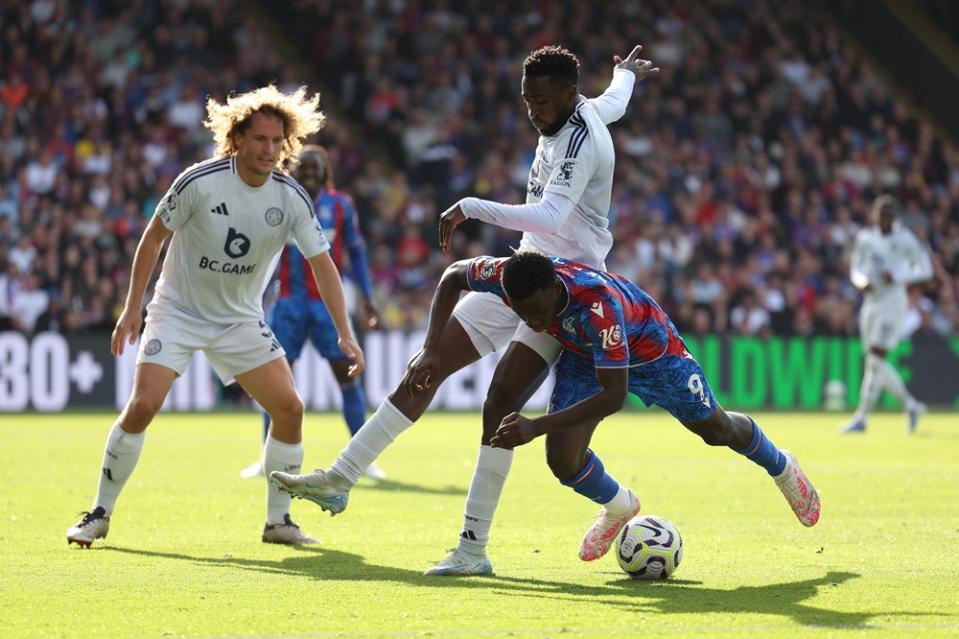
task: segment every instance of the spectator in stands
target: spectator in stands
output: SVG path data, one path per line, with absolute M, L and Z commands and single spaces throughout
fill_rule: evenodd
M 845 278 L 852 236 L 865 223 L 869 201 L 881 192 L 894 193 L 904 206 L 903 222 L 930 246 L 941 286 L 923 286 L 914 299 L 934 331 L 949 333 L 959 327 L 959 148 L 938 138 L 886 85 L 824 19 L 801 10 L 798 0 L 753 2 L 746 17 L 735 0 L 688 4 L 680 10 L 662 2 L 605 6 L 585 13 L 581 4 L 517 1 L 509 5 L 385 4 L 373 13 L 348 10 L 338 3 L 301 0 L 281 19 L 311 58 L 325 60 L 322 87 L 335 112 L 320 138 L 338 167 L 343 188 L 356 194 L 370 251 L 374 282 L 387 329 L 422 324 L 423 312 L 389 312 L 396 300 L 424 308 L 444 265 L 435 246 L 436 215 L 465 193 L 505 202 L 522 202 L 535 134 L 514 107 L 521 62 L 531 43 L 561 42 L 581 57 L 587 70 L 608 50 L 646 40 L 663 70 L 658 83 L 641 86 L 630 107 L 640 111 L 611 129 L 619 153 L 610 218 L 615 241 L 608 268 L 639 278 L 685 330 L 738 331 L 727 305 L 734 289 L 751 287 L 773 333 L 856 334 L 855 293 Z M 97 225 L 97 241 L 87 249 L 127 268 L 142 227 L 173 176 L 204 153 L 209 140 L 195 122 L 204 97 L 247 88 L 262 77 L 291 86 L 301 79 L 278 71 L 273 47 L 236 3 L 174 4 L 140 0 L 136 15 L 165 14 L 159 27 L 138 21 L 131 9 L 73 16 L 38 2 L 3 5 L 2 24 L 20 24 L 0 41 L 0 245 L 12 249 L 14 233 L 28 237 L 42 265 L 47 254 L 64 255 Z M 505 254 L 518 238 L 512 232 L 466 225 L 451 258 L 484 253 Z M 43 275 L 40 285 L 53 295 L 60 283 Z M 583 75 L 585 92 L 607 79 Z M 564 23 L 589 27 L 564 33 Z M 99 279 L 124 277 L 98 270 Z M 78 300 L 82 315 L 93 300 Z

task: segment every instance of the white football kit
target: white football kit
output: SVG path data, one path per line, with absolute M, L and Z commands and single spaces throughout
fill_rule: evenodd
M 533 250 L 583 263 L 591 267 L 605 270 L 604 260 L 612 245 L 612 236 L 607 226 L 615 158 L 613 142 L 606 125 L 621 118 L 632 94 L 635 78 L 631 71 L 616 69 L 610 87 L 600 96 L 591 100 L 580 95 L 575 112 L 554 136 L 540 136 L 530 170 L 525 205 L 506 205 L 468 197 L 459 203 L 465 216 L 502 227 L 524 231 L 519 248 Z M 511 341 L 520 341 L 538 353 L 550 364 L 558 357 L 561 347 L 550 335 L 533 331 L 497 296 L 473 292 L 467 294 L 454 309 L 454 315 L 466 331 L 481 357 L 507 345 Z
M 850 262 L 850 280 L 860 288 L 870 283 L 872 290 L 864 295 L 864 300 L 860 313 L 860 336 L 867 349 L 874 347 L 889 351 L 901 341 L 902 322 L 908 309 L 907 285 L 930 278 L 933 274 L 929 256 L 911 231 L 895 223 L 891 233 L 885 235 L 876 227 L 862 229 L 856 235 L 854 248 Z M 892 283 L 885 283 L 882 273 L 889 273 L 892 278 Z
M 225 385 L 234 382 L 234 375 L 252 370 L 285 354 L 263 319 L 262 298 L 283 249 L 290 237 L 308 259 L 330 249 L 316 216 L 312 199 L 294 179 L 276 170 L 262 187 L 250 187 L 238 175 L 234 157 L 213 159 L 194 165 L 180 174 L 157 207 L 156 214 L 173 233 L 148 312 L 137 362 L 160 364 L 182 374 L 196 350 L 202 350 Z

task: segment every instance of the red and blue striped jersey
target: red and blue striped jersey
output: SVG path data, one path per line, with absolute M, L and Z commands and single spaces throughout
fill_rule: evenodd
M 557 276 L 568 292 L 568 303 L 547 331 L 567 349 L 582 357 L 594 361 L 595 367 L 616 368 L 636 366 L 656 360 L 667 352 L 683 356 L 689 355 L 677 329 L 655 300 L 638 286 L 615 274 L 596 270 L 584 265 L 560 258 L 552 257 Z M 496 294 L 509 304 L 501 282 L 503 269 L 508 258 L 482 256 L 472 259 L 467 272 L 468 286 L 475 291 Z
M 368 299 L 372 292 L 363 239 L 359 228 L 358 217 L 352 198 L 348 194 L 331 189 L 323 189 L 314 201 L 318 221 L 330 244 L 330 255 L 338 270 L 344 274 L 344 249 L 350 256 L 348 273 L 361 290 Z M 281 258 L 278 275 L 281 298 L 294 297 L 316 300 L 320 299 L 310 265 L 295 245 L 287 245 Z

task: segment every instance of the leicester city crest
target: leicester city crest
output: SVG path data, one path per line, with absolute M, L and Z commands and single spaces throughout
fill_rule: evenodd
M 285 213 L 279 208 L 275 207 L 269 207 L 265 213 L 265 220 L 268 225 L 272 227 L 275 227 L 281 224 Z

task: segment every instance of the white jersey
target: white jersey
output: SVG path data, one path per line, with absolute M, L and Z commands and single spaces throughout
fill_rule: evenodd
M 329 244 L 317 220 L 312 199 L 293 178 L 276 170 L 260 188 L 247 185 L 236 172 L 235 157 L 211 159 L 192 166 L 180 174 L 157 207 L 156 214 L 173 234 L 148 313 L 172 306 L 196 318 L 225 325 L 250 320 L 261 320 L 263 294 L 287 240 L 292 238 L 306 258 L 313 257 L 329 249 Z
M 553 136 L 540 136 L 529 175 L 526 204 L 540 203 L 545 192 L 560 194 L 575 203 L 573 211 L 559 230 L 553 233 L 525 232 L 520 243 L 520 249 L 531 249 L 583 263 L 591 267 L 605 270 L 604 261 L 613 243 L 608 220 L 615 160 L 613 141 L 606 125 L 621 117 L 626 105 L 609 90 L 598 98 L 588 99 L 581 95 L 574 113 L 560 130 Z M 629 86 L 625 102 L 632 91 L 633 77 L 632 72 L 616 70 L 613 84 Z
M 850 280 L 861 288 L 867 283 L 871 285 L 872 291 L 865 294 L 864 312 L 882 308 L 894 312 L 904 313 L 907 306 L 906 285 L 931 278 L 932 274 L 930 258 L 911 231 L 896 224 L 888 235 L 884 235 L 879 228 L 871 227 L 858 231 L 853 252 L 850 261 Z M 884 282 L 883 273 L 889 273 L 893 279 L 890 283 Z

